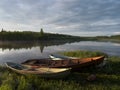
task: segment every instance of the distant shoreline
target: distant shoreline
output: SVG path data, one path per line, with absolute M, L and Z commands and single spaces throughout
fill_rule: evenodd
M 105 41 L 116 42 L 120 43 L 120 35 L 106 36 L 101 36 L 89 37 L 85 37 L 75 36 L 62 34 L 46 33 L 42 31 L 42 33 L 40 32 L 33 32 L 29 31 L 17 32 L 19 31 L 12 32 L 8 31 L 10 32 L 5 31 L 1 31 L 0 34 L 0 42 L 12 42 L 10 41 L 15 42 L 20 42 L 18 41 L 23 42 L 32 42 L 30 41 L 35 42 L 43 42 L 52 41 L 50 42 L 55 41 L 59 41 L 57 42 L 63 41 L 67 41 L 65 42 L 72 41 Z

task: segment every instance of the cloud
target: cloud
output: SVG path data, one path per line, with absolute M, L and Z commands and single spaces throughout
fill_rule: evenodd
M 19 29 L 22 30 L 32 30 L 39 31 L 39 30 L 41 27 L 45 29 L 48 32 L 63 33 L 75 35 L 77 34 L 78 35 L 83 35 L 83 33 L 87 33 L 84 35 L 100 35 L 98 34 L 104 35 L 111 34 L 115 32 L 118 32 L 120 27 L 120 10 L 119 12 L 120 4 L 120 0 L 74 0 L 28 0 L 1 0 L 0 7 L 0 28 L 4 28 L 3 27 L 8 29 L 10 30 L 14 29 L 12 27 L 17 30 Z M 103 31 L 106 31 L 104 34 Z

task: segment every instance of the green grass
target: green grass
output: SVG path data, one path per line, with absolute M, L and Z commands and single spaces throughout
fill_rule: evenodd
M 75 72 L 70 74 L 67 78 L 63 79 L 50 79 L 40 78 L 39 76 L 35 75 L 26 75 L 28 76 L 18 74 L 10 70 L 5 67 L 0 66 L 0 90 L 120 90 L 120 57 L 110 56 L 108 56 L 108 60 L 107 65 L 101 68 L 96 68 L 90 67 L 92 68 L 87 68 L 87 69 L 80 72 Z M 64 55 L 70 56 L 83 57 L 87 57 L 99 55 L 103 55 L 105 53 L 98 54 L 99 52 L 81 51 L 76 51 L 72 52 L 64 52 Z M 95 74 L 96 76 L 96 80 L 94 81 L 87 81 L 86 79 L 90 74 Z M 96 53 L 98 53 L 97 54 L 93 54 Z
M 95 56 L 105 55 L 107 58 L 107 54 L 103 53 L 104 52 L 94 51 L 95 52 L 91 51 L 71 51 L 69 52 L 61 52 L 59 53 L 67 56 L 75 57 L 79 57 L 82 58 Z

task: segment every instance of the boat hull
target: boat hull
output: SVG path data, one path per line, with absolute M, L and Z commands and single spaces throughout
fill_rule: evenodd
M 91 66 L 95 66 L 98 65 L 103 62 L 103 61 L 105 57 L 103 56 L 99 56 L 97 57 L 86 58 L 76 59 L 58 60 L 44 59 L 40 59 L 26 60 L 28 61 L 21 63 L 24 65 L 26 65 L 37 68 L 39 67 L 43 67 L 58 68 L 72 68 L 72 71 L 77 70 Z
M 70 68 L 61 68 L 63 69 L 57 68 L 39 68 L 41 67 L 37 68 L 31 68 L 30 66 L 22 65 L 10 62 L 7 62 L 6 65 L 8 68 L 18 73 L 22 74 L 27 75 L 27 74 L 38 75 L 43 78 L 55 78 L 53 79 L 63 78 L 69 75 L 71 70 Z

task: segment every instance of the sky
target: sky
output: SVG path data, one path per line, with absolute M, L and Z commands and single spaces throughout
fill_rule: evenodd
M 44 31 L 44 32 L 55 33 L 67 34 L 71 35 L 80 36 L 94 36 L 113 35 L 120 34 L 120 0 L 0 0 L 0 31 L 3 27 L 4 30 L 11 31 L 32 31 L 39 32 L 42 27 Z

